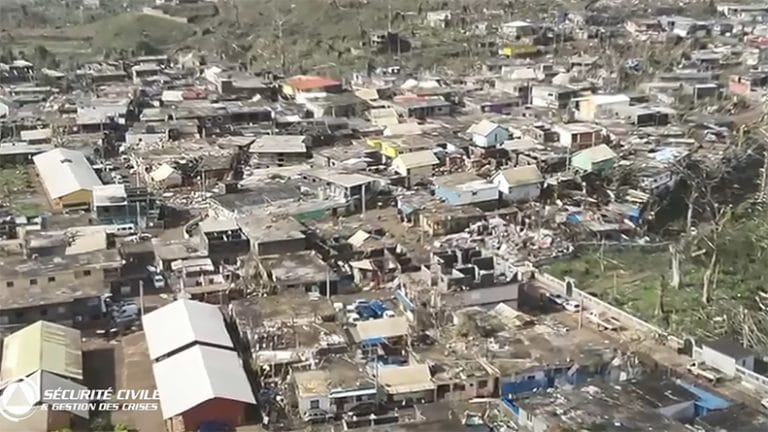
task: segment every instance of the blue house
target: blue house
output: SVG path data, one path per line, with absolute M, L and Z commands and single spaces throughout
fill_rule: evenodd
M 471 173 L 458 173 L 440 177 L 433 180 L 435 186 L 434 191 L 435 196 L 442 199 L 448 204 L 452 206 L 456 206 L 486 203 L 497 203 L 499 195 L 496 185 Z

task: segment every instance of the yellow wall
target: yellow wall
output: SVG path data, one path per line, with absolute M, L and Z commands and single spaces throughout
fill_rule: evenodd
M 57 200 L 60 207 L 66 207 L 71 205 L 75 205 L 85 203 L 89 206 L 92 202 L 92 191 L 84 189 L 69 194 L 62 197 Z
M 395 141 L 391 140 L 384 139 L 379 137 L 380 138 L 370 138 L 366 140 L 369 146 L 373 147 L 386 157 L 392 159 L 397 158 L 401 153 L 401 147 L 399 143 Z
M 290 96 L 294 96 L 295 94 L 293 87 L 288 84 L 283 84 L 282 87 L 282 92 L 286 95 Z

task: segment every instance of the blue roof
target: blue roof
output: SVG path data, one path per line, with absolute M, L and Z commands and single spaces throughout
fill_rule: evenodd
M 686 383 L 682 381 L 678 381 L 678 385 L 679 385 L 697 396 L 695 403 L 709 410 L 721 410 L 730 407 L 732 404 L 728 401 L 711 392 L 691 384 Z

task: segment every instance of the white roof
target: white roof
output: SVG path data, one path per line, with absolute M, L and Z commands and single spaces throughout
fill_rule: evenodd
M 103 184 L 83 154 L 77 151 L 61 148 L 56 149 L 34 156 L 33 160 L 45 188 L 51 198 L 56 199 L 81 190 L 92 190 L 94 186 L 99 186 Z
M 185 350 L 153 364 L 154 376 L 160 398 L 160 405 L 163 417 L 167 419 L 179 415 L 204 402 L 217 398 L 255 404 L 254 395 L 237 353 L 230 350 L 198 345 Z
M 479 122 L 474 124 L 469 128 L 467 132 L 471 134 L 479 135 L 483 136 L 487 136 L 492 133 L 495 129 L 501 127 L 497 123 L 491 122 L 484 119 Z
M 93 186 L 93 204 L 96 206 L 125 205 L 127 202 L 127 195 L 124 184 L 109 184 L 111 185 Z
M 167 179 L 171 176 L 177 172 L 173 167 L 166 163 L 164 163 L 154 170 L 150 174 L 151 179 L 156 182 L 160 182 Z
M 38 140 L 44 140 L 52 138 L 52 131 L 49 127 L 44 129 L 37 129 L 21 131 L 20 133 L 20 137 L 22 141 Z
M 623 94 L 599 94 L 591 96 L 595 105 L 603 105 L 619 103 L 629 103 L 630 99 L 627 95 Z
M 233 344 L 225 326 L 223 317 L 218 307 L 213 305 L 185 299 L 180 299 L 145 315 L 142 319 L 150 357 L 153 360 L 192 343 L 199 342 L 233 349 Z

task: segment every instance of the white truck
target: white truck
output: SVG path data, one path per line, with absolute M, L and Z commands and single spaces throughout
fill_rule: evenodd
M 595 324 L 600 330 L 604 330 L 615 331 L 621 329 L 621 323 L 615 318 L 598 312 L 593 310 L 586 314 L 586 319 L 591 322 Z
M 718 383 L 723 377 L 715 370 L 699 363 L 698 361 L 691 361 L 687 366 L 688 372 L 697 377 L 703 378 L 714 384 Z

